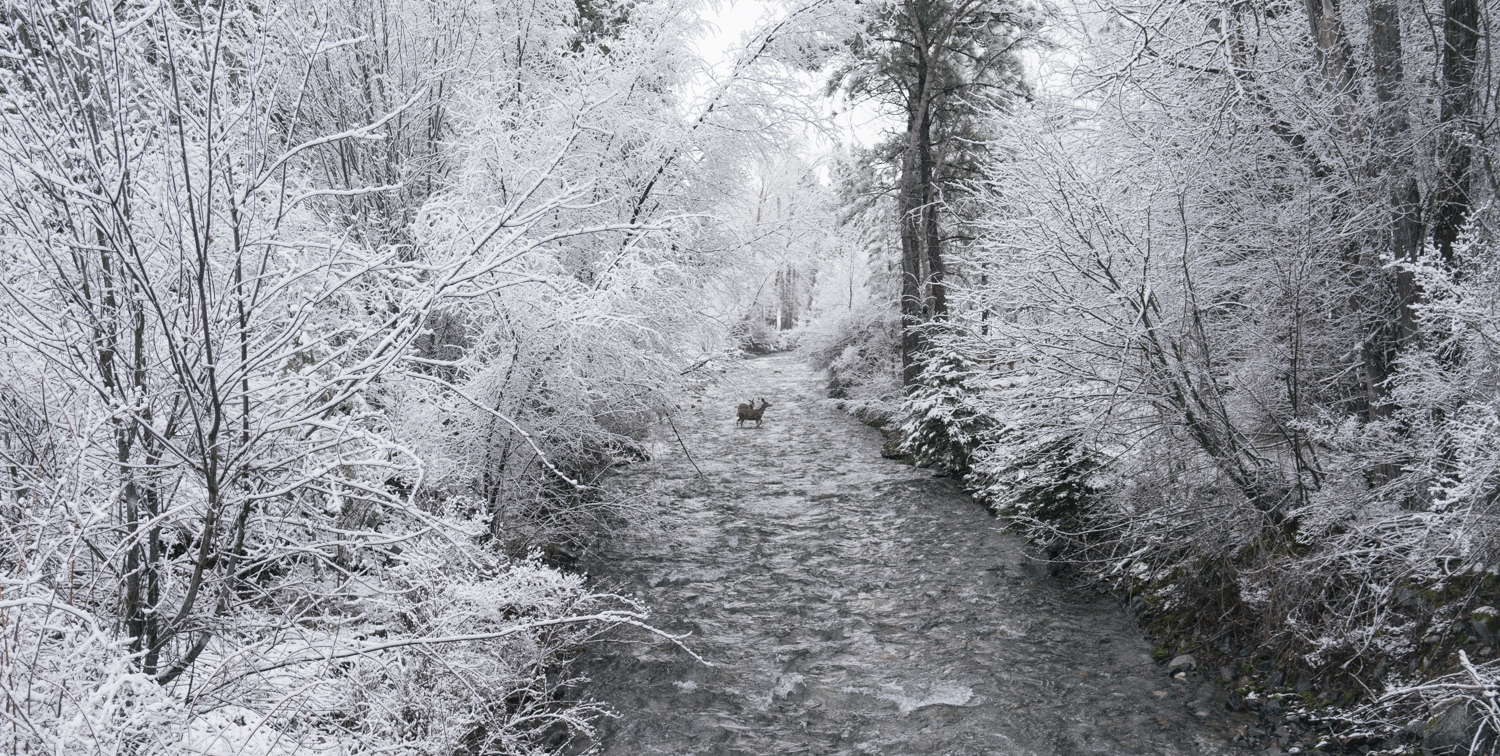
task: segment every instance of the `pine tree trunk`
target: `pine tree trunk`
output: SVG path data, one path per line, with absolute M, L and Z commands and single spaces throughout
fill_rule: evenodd
M 905 153 L 903 157 L 898 206 L 902 252 L 902 274 L 901 293 L 903 386 L 909 390 L 917 384 L 921 369 L 920 354 L 923 348 L 920 327 L 925 319 L 922 270 L 925 256 L 925 235 L 924 208 L 929 190 L 926 171 L 930 171 L 930 145 L 928 138 L 930 101 L 928 69 L 925 46 L 918 44 L 919 58 L 916 75 L 907 103 L 908 118 Z M 918 38 L 922 37 L 920 26 L 921 16 L 915 2 L 908 0 L 907 12 Z
M 1389 151 L 1373 167 L 1377 174 L 1383 174 L 1390 207 L 1389 253 L 1394 259 L 1414 261 L 1420 252 L 1425 232 L 1422 222 L 1420 206 L 1421 199 L 1411 152 L 1405 147 L 1409 129 L 1404 100 L 1399 97 L 1404 75 L 1399 6 L 1393 0 L 1380 0 L 1370 9 L 1371 34 L 1376 102 L 1376 131 L 1381 147 Z M 1416 332 L 1414 306 L 1420 296 L 1413 273 L 1399 270 L 1396 275 L 1398 306 L 1397 323 L 1390 324 L 1383 307 L 1363 306 L 1374 318 L 1363 352 L 1366 399 L 1366 419 L 1372 421 L 1389 417 L 1394 408 L 1387 399 L 1386 381 L 1402 344 L 1409 342 Z M 1401 473 L 1396 466 L 1387 465 L 1374 473 L 1378 479 L 1389 480 Z M 1383 295 L 1374 292 L 1374 298 L 1383 299 Z
M 1444 0 L 1444 11 L 1442 76 L 1444 85 L 1440 113 L 1443 128 L 1439 141 L 1439 165 L 1441 173 L 1434 203 L 1433 241 L 1446 262 L 1453 262 L 1455 242 L 1470 210 L 1469 177 L 1472 155 L 1468 134 L 1472 127 L 1471 120 L 1479 37 L 1479 0 Z

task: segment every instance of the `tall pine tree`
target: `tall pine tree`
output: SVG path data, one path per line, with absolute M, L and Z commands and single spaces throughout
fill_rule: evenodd
M 901 288 L 903 384 L 910 389 L 920 376 L 923 324 L 947 317 L 944 215 L 960 181 L 972 171 L 984 147 L 976 132 L 981 115 L 1003 109 L 1025 93 L 1019 54 L 1038 26 L 1036 9 L 1008 0 L 888 0 L 872 6 L 860 30 L 847 44 L 848 60 L 835 74 L 834 85 L 853 99 L 870 99 L 905 115 L 905 129 L 888 144 L 885 151 L 898 176 L 895 189 L 901 245 Z

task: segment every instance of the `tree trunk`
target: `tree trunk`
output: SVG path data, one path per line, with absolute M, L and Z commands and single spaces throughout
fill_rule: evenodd
M 1311 34 L 1313 38 L 1318 62 L 1323 76 L 1324 85 L 1332 92 L 1347 93 L 1351 91 L 1353 78 L 1352 53 L 1347 37 L 1342 32 L 1340 13 L 1336 0 L 1305 0 Z
M 1383 177 L 1391 213 L 1388 248 L 1392 259 L 1415 261 L 1420 252 L 1425 234 L 1420 209 L 1421 198 L 1411 152 L 1407 145 L 1409 126 L 1404 99 L 1398 98 L 1404 76 L 1399 7 L 1394 0 L 1379 0 L 1371 9 L 1371 37 L 1376 103 L 1375 131 L 1381 147 L 1387 151 L 1372 167 L 1375 174 Z M 1366 419 L 1370 421 L 1388 418 L 1394 408 L 1388 401 L 1385 384 L 1402 344 L 1408 343 L 1416 333 L 1414 306 L 1420 297 L 1413 273 L 1402 270 L 1396 273 L 1397 322 L 1391 325 L 1382 305 L 1373 307 L 1366 303 L 1360 308 L 1373 315 L 1362 356 L 1365 375 Z M 1389 480 L 1401 472 L 1397 467 L 1386 465 L 1374 473 L 1377 479 Z M 1383 300 L 1385 295 L 1376 293 L 1374 297 Z
M 906 13 L 916 40 L 918 53 L 916 79 L 908 93 L 906 147 L 903 158 L 898 206 L 902 252 L 902 275 L 901 294 L 903 386 L 909 390 L 917 384 L 921 368 L 919 357 L 923 347 L 920 328 L 925 319 L 922 270 L 926 251 L 925 207 L 930 185 L 930 89 L 928 52 L 921 24 L 923 19 L 917 2 L 907 0 Z
M 922 302 L 921 269 L 922 260 L 920 212 L 921 190 L 913 164 L 913 149 L 904 161 L 898 210 L 900 214 L 901 264 L 901 322 L 902 328 L 901 351 L 903 371 L 903 385 L 909 389 L 916 385 L 920 371 L 919 354 L 922 347 L 919 332 L 922 321 Z
M 1439 141 L 1439 158 L 1440 175 L 1434 204 L 1433 241 L 1445 262 L 1453 263 L 1455 242 L 1470 210 L 1469 180 L 1472 152 L 1467 136 L 1471 128 L 1471 115 L 1479 38 L 1479 0 L 1444 0 L 1444 42 L 1442 68 L 1443 86 L 1440 114 L 1442 129 Z

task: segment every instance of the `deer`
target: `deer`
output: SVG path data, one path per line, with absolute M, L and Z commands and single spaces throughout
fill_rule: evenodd
M 759 407 L 754 407 L 754 400 L 748 403 L 742 403 L 738 405 L 738 415 L 737 426 L 742 426 L 748 420 L 754 420 L 757 428 L 761 426 L 762 416 L 765 409 L 770 406 L 768 402 L 761 397 Z

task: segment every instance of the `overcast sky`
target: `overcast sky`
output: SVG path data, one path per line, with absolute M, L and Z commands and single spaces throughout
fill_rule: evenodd
M 710 4 L 701 12 L 711 27 L 694 44 L 697 53 L 714 68 L 715 75 L 725 74 L 732 58 L 744 45 L 748 34 L 763 23 L 784 15 L 789 4 L 775 0 L 729 0 Z M 862 106 L 838 113 L 835 118 L 842 142 L 867 146 L 880 139 L 882 128 L 891 128 L 890 124 L 883 124 L 872 107 Z M 823 135 L 815 134 L 809 130 L 804 150 L 809 158 L 814 159 L 836 148 Z M 807 96 L 824 99 L 820 93 L 825 83 L 809 76 Z M 825 108 L 827 113 L 844 104 L 827 101 Z

